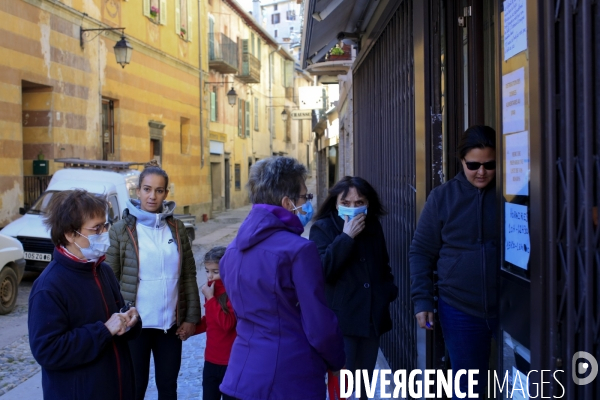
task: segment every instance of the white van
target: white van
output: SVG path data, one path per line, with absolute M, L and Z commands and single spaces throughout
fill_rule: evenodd
M 144 164 L 137 163 L 72 159 L 57 159 L 54 161 L 64 163 L 64 168 L 54 173 L 45 192 L 41 195 L 29 210 L 21 210 L 23 216 L 9 224 L 0 231 L 1 234 L 14 237 L 22 243 L 26 262 L 25 271 L 42 271 L 52 259 L 54 246 L 50 239 L 50 233 L 43 223 L 43 216 L 49 201 L 55 192 L 66 190 L 77 189 L 83 189 L 93 193 L 106 194 L 110 205 L 108 219 L 114 223 L 120 219 L 125 208 L 127 199 L 136 197 L 136 190 L 140 172 L 131 167 Z

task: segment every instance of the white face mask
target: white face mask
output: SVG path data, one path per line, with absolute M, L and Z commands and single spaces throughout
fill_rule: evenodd
M 76 231 L 80 235 L 88 239 L 89 243 L 90 243 L 89 247 L 85 248 L 80 247 L 76 242 L 73 242 L 80 250 L 82 254 L 86 259 L 90 260 L 94 260 L 104 256 L 110 246 L 109 232 L 105 232 L 101 234 L 97 234 L 86 236 Z

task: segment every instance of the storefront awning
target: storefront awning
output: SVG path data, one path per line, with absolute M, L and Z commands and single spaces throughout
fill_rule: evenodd
M 304 24 L 302 39 L 302 55 L 301 62 L 302 68 L 306 68 L 310 64 L 314 63 L 321 59 L 327 52 L 339 42 L 337 38 L 341 32 L 355 33 L 360 29 L 367 13 L 368 13 L 370 3 L 377 3 L 377 0 L 307 0 L 305 5 Z

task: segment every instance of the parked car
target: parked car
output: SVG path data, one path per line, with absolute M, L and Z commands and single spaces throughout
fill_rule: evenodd
M 18 286 L 24 274 L 25 263 L 23 247 L 19 241 L 9 236 L 0 235 L 0 315 L 4 315 L 9 313 L 14 310 L 16 303 L 18 292 Z
M 83 189 L 93 193 L 106 194 L 109 204 L 108 220 L 114 223 L 120 219 L 126 206 L 126 201 L 130 198 L 137 198 L 136 190 L 140 172 L 132 167 L 143 164 L 131 162 L 66 159 L 56 159 L 55 162 L 62 162 L 65 167 L 54 173 L 46 189 L 29 210 L 21 209 L 22 217 L 12 222 L 2 229 L 0 233 L 17 239 L 22 243 L 26 262 L 25 271 L 41 272 L 52 260 L 54 246 L 50 239 L 50 233 L 43 223 L 43 216 L 51 198 L 58 191 L 74 189 Z M 190 237 L 195 237 L 195 216 L 179 214 L 174 216 L 182 220 Z

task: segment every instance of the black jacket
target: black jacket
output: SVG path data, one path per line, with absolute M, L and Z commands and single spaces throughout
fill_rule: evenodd
M 370 337 L 371 323 L 377 336 L 391 330 L 392 326 L 389 310 L 389 303 L 397 298 L 398 289 L 393 281 L 385 239 L 381 225 L 377 218 L 367 217 L 365 229 L 353 239 L 343 232 L 344 221 L 335 213 L 331 213 L 313 223 L 310 233 L 310 240 L 316 243 L 322 261 L 326 287 L 326 296 L 329 307 L 335 312 L 343 335 L 351 336 Z
M 118 312 L 125 304 L 119 290 L 119 285 L 110 267 L 104 261 L 83 263 L 73 260 L 55 248 L 52 261 L 35 281 L 30 294 L 28 322 L 30 347 L 33 355 L 42 368 L 42 386 L 45 399 L 70 399 L 125 400 L 134 398 L 134 377 L 128 342 L 137 337 L 142 329 L 141 321 L 125 334 L 112 336 L 104 324 L 113 314 Z
M 497 259 L 496 243 L 497 239 L 495 185 L 493 180 L 486 188 L 481 190 L 472 185 L 461 171 L 455 178 L 431 191 L 419 220 L 409 253 L 411 280 L 411 292 L 415 314 L 424 311 L 433 311 L 434 307 L 432 272 L 437 264 L 437 272 L 439 295 L 450 305 L 470 315 L 481 317 L 494 317 L 496 313 L 496 291 Z

